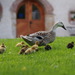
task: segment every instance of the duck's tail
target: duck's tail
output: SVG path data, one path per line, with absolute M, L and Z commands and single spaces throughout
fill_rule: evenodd
M 35 43 L 31 43 L 33 42 L 29 39 L 25 37 L 27 36 L 21 36 L 22 39 L 30 45 L 33 45 Z

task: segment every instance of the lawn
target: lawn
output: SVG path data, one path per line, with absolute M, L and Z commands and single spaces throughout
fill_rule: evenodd
M 20 47 L 15 47 L 16 43 L 17 43 L 21 41 L 23 41 L 23 40 L 18 38 L 16 39 L 0 39 L 0 45 L 1 43 L 5 43 L 5 44 L 7 47 L 6 51 L 2 54 L 0 54 L 0 75 L 75 75 L 75 47 L 72 49 L 67 49 L 66 47 L 68 43 L 74 41 L 75 43 L 75 37 L 57 37 L 55 41 L 49 45 L 53 48 L 51 50 L 47 51 L 45 51 L 43 46 L 39 47 L 39 51 L 31 54 L 25 55 L 19 55 L 18 52 L 20 51 Z

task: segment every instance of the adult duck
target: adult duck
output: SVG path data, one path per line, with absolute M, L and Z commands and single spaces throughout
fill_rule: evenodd
M 55 33 L 56 28 L 61 27 L 65 29 L 66 31 L 66 28 L 65 28 L 63 23 L 61 22 L 59 22 L 55 24 L 51 30 L 52 31 L 41 31 L 30 34 L 25 36 L 21 35 L 21 39 L 22 37 L 24 41 L 25 40 L 28 44 L 33 45 L 37 40 L 39 42 L 39 46 L 47 45 L 48 43 L 52 43 L 55 39 L 56 35 L 56 31 Z

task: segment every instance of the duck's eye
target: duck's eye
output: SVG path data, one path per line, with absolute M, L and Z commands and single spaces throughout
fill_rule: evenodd
M 37 37 L 38 39 L 42 39 L 42 37 L 38 36 Z

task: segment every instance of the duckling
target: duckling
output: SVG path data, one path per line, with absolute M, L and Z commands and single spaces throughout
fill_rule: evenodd
M 16 46 L 17 47 L 21 46 L 25 43 L 23 42 L 19 42 L 21 43 L 17 43 Z
M 74 42 L 72 42 L 68 44 L 67 47 L 67 48 L 71 48 L 71 50 L 74 46 Z
M 51 46 L 47 45 L 45 46 L 45 50 L 51 50 L 52 49 Z
M 4 53 L 5 50 L 6 52 L 6 47 L 3 42 L 0 46 L 0 54 Z
M 20 51 L 19 54 L 22 54 L 30 47 L 27 45 L 23 46 L 22 47 Z
M 34 45 L 31 47 L 33 47 L 37 50 L 35 51 L 38 51 L 38 47 L 39 43 L 37 40 Z
M 34 47 L 30 47 L 32 48 L 28 48 L 25 52 L 25 54 L 28 54 L 36 51 L 36 48 Z
M 25 55 L 26 54 L 38 51 L 38 47 L 39 43 L 37 40 L 34 45 L 30 48 L 29 48 L 25 51 Z
M 31 53 L 31 48 L 28 48 L 25 52 L 24 54 L 28 54 Z

